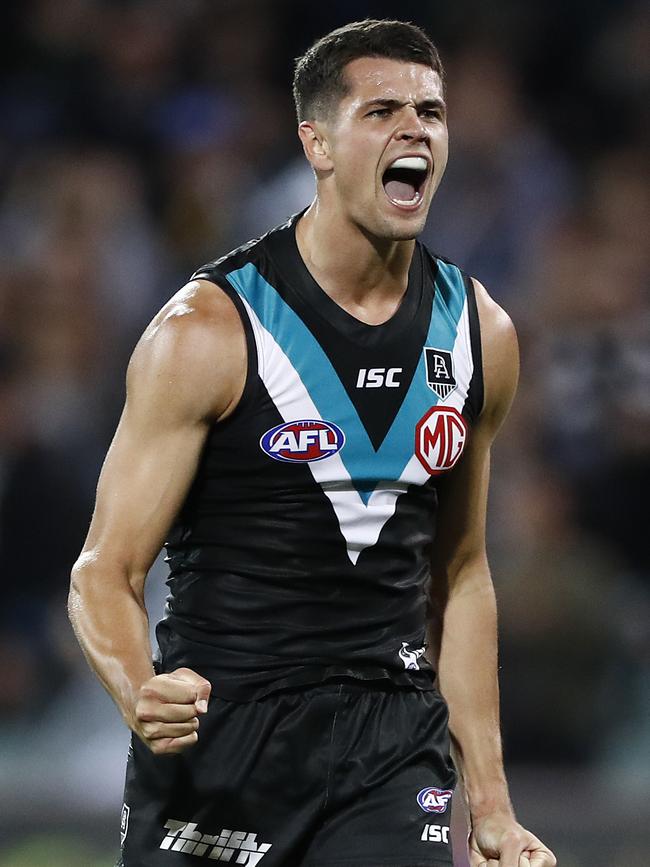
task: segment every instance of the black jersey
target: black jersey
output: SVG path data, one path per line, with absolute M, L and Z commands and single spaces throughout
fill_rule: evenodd
M 483 401 L 479 327 L 472 283 L 459 269 L 416 244 L 404 298 L 389 322 L 374 326 L 360 322 L 337 305 L 313 280 L 295 244 L 296 218 L 201 269 L 194 276 L 215 282 L 230 296 L 241 315 L 247 337 L 248 371 L 242 398 L 233 414 L 210 430 L 196 477 L 167 541 L 170 595 L 158 635 L 165 667 L 190 666 L 211 679 L 222 696 L 244 701 L 282 688 L 349 677 L 431 688 L 434 676 L 424 654 L 430 547 L 434 538 L 437 476 L 452 469 L 461 455 Z

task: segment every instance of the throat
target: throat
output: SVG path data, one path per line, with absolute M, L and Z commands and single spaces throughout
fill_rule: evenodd
M 407 288 L 411 263 L 416 243 L 413 239 L 397 241 L 373 237 L 355 223 L 328 220 L 313 206 L 296 222 L 295 239 L 297 252 L 314 281 L 326 295 L 347 313 L 369 325 L 378 325 L 390 319 L 400 305 Z

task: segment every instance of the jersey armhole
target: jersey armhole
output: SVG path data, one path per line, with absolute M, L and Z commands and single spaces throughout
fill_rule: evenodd
M 484 382 L 480 324 L 474 284 L 470 276 L 462 272 L 466 291 L 473 370 L 468 391 L 467 402 L 473 415 L 474 420 L 478 419 L 484 408 Z
M 256 341 L 251 323 L 243 303 L 237 291 L 233 288 L 224 275 L 211 271 L 199 270 L 193 274 L 191 279 L 204 279 L 217 285 L 228 297 L 233 303 L 241 320 L 245 335 L 247 355 L 245 383 L 240 397 L 234 409 L 224 421 L 217 423 L 219 427 L 226 426 L 241 413 L 248 402 L 255 383 L 258 369 L 258 357 Z

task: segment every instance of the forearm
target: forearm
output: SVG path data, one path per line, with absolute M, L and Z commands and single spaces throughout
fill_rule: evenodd
M 128 725 L 132 726 L 137 693 L 141 685 L 154 675 L 151 659 L 148 618 L 143 601 L 133 590 L 128 580 L 117 582 L 103 573 L 103 567 L 93 562 L 85 563 L 81 557 L 73 570 L 68 605 L 69 617 L 80 645 L 91 667 L 114 700 Z
M 495 596 L 487 565 L 483 560 L 474 566 L 470 575 L 459 576 L 454 583 L 459 589 L 450 593 L 444 613 L 438 669 L 440 689 L 448 704 L 450 713 L 450 729 L 460 766 L 472 820 L 493 812 L 512 812 L 503 765 L 499 717 L 499 695 L 497 673 L 497 628 Z

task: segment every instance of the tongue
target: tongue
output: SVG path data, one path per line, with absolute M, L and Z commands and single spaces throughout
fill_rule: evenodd
M 413 184 L 403 181 L 390 179 L 385 185 L 385 189 L 388 197 L 394 201 L 399 201 L 410 202 L 416 197 L 416 189 Z

